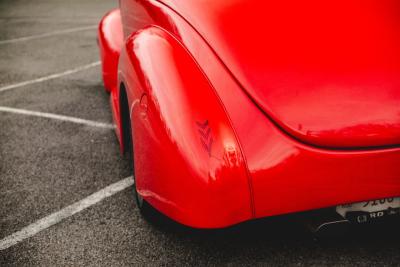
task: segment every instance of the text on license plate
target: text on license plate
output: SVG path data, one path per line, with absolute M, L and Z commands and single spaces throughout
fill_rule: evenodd
M 397 198 L 388 198 L 376 200 L 372 200 L 363 202 L 356 203 L 337 206 L 336 210 L 341 216 L 345 218 L 347 213 L 361 212 L 375 214 L 373 213 L 382 212 L 379 214 L 386 214 L 388 213 L 383 211 L 399 210 L 400 208 L 400 197 L 395 197 Z

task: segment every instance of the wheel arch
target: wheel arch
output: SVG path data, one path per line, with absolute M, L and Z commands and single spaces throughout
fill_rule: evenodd
M 123 60 L 122 69 L 128 84 L 135 84 L 134 92 L 127 92 L 131 97 L 131 121 L 135 122 L 132 126 L 132 130 L 135 134 L 133 144 L 135 148 L 135 162 L 136 184 L 139 194 L 154 207 L 178 222 L 194 227 L 211 228 L 228 226 L 252 218 L 251 194 L 249 188 L 246 164 L 228 116 L 221 102 L 209 81 L 190 54 L 179 41 L 163 29 L 151 26 L 136 33 L 128 38 L 124 50 L 121 54 Z M 134 106 L 134 102 L 140 104 Z
M 132 124 L 130 116 L 129 99 L 128 101 L 127 89 L 124 83 L 120 81 L 119 88 L 119 95 L 118 99 L 119 107 L 120 115 L 119 113 L 120 119 L 120 141 L 121 151 L 123 154 L 130 153 L 129 149 L 132 149 Z

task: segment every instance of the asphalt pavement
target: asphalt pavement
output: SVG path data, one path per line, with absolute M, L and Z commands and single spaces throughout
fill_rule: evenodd
M 108 100 L 101 81 L 95 26 L 106 11 L 117 6 L 117 1 L 95 0 L 0 0 L 0 243 L 25 227 L 80 201 L 112 184 L 117 183 L 130 175 L 130 163 L 120 155 L 117 139 L 112 129 L 90 125 L 87 121 L 112 124 Z M 228 229 L 213 231 L 202 231 L 180 227 L 168 227 L 150 224 L 143 219 L 136 208 L 131 186 L 124 189 L 28 237 L 17 240 L 15 244 L 0 251 L 0 266 L 244 266 L 400 266 L 400 234 L 398 222 L 378 224 L 372 227 L 355 228 L 346 233 L 321 239 L 311 234 L 297 217 L 287 216 L 246 223 Z M 70 118 L 83 119 L 84 123 L 76 123 Z M 42 114 L 54 114 L 54 119 Z M 21 110 L 26 113 L 15 112 Z

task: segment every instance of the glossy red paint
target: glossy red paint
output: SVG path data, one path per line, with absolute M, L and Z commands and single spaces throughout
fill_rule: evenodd
M 124 39 L 123 34 L 120 9 L 114 9 L 106 14 L 100 22 L 98 29 L 98 38 L 97 38 L 100 54 L 102 70 L 102 76 L 105 90 L 110 93 L 110 104 L 112 111 L 113 117 L 116 127 L 115 131 L 121 146 L 121 152 L 124 152 L 124 147 L 121 130 L 122 129 L 120 112 L 118 83 L 118 65 L 120 53 L 122 48 Z
M 343 40 L 355 28 L 344 28 L 345 22 L 351 22 L 346 16 L 336 23 L 329 22 L 333 15 L 326 11 L 330 4 L 322 4 L 298 6 L 286 3 L 287 10 L 281 4 L 238 0 L 212 1 L 174 1 L 120 0 L 123 37 L 110 35 L 111 41 L 123 43 L 118 68 L 113 69 L 123 87 L 116 87 L 111 93 L 112 110 L 118 127 L 117 134 L 121 134 L 120 91 L 126 89 L 130 109 L 134 142 L 136 182 L 141 196 L 156 208 L 179 222 L 193 227 L 212 228 L 229 226 L 249 219 L 334 206 L 341 204 L 400 195 L 400 149 L 396 145 L 399 138 L 399 94 L 397 61 L 392 62 L 386 57 L 391 51 L 396 60 L 399 52 L 392 50 L 379 50 L 389 44 L 395 45 L 397 41 L 391 33 L 399 27 L 386 29 L 386 38 L 375 42 L 380 54 L 362 58 L 363 53 L 372 49 L 372 44 L 363 47 L 358 39 L 350 38 L 351 42 L 345 47 Z M 398 26 L 398 18 L 387 7 L 399 7 L 392 1 L 362 1 L 349 3 L 343 12 L 344 2 L 337 1 L 332 11 L 351 14 L 373 28 L 372 35 L 379 33 L 375 30 L 391 23 Z M 326 47 L 319 49 L 313 42 L 329 44 L 331 55 L 324 54 Z M 322 24 L 310 29 L 304 26 L 319 18 Z M 332 36 L 321 31 L 321 25 L 328 26 L 335 32 Z M 286 42 L 295 40 L 299 45 L 292 48 Z M 262 10 L 274 16 L 261 18 Z M 282 20 L 279 15 L 291 14 L 290 19 Z M 311 80 L 315 80 L 314 87 L 303 86 Z M 380 12 L 389 12 L 384 22 Z M 323 90 L 325 84 L 333 85 L 331 90 Z M 268 35 L 262 34 L 265 27 L 270 31 Z M 342 46 L 337 47 L 327 40 L 334 41 Z M 299 21 L 302 15 L 307 17 L 307 21 Z M 380 108 L 381 114 L 374 110 L 370 107 Z M 349 58 L 347 65 L 339 63 Z M 343 131 L 345 123 L 351 128 Z M 364 32 L 356 36 L 368 37 Z M 239 43 L 225 43 L 234 40 Z
M 400 2 L 396 0 L 369 0 L 309 1 L 305 2 L 241 0 L 217 1 L 212 0 L 190 1 L 162 0 L 183 15 L 207 41 L 246 91 L 271 119 L 286 131 L 300 140 L 320 147 L 343 148 L 355 148 L 400 145 Z
M 159 28 L 151 27 L 141 31 L 127 40 L 125 53 L 135 69 L 137 86 L 142 89 L 147 102 L 143 106 L 143 95 L 139 104 L 134 106 L 132 110 L 133 131 L 135 135 L 135 161 L 136 187 L 138 191 L 149 203 L 163 211 L 169 216 L 185 224 L 200 227 L 213 227 L 217 225 L 223 225 L 228 221 L 242 221 L 252 218 L 248 177 L 246 167 L 237 141 L 225 111 L 211 85 L 187 52 L 172 36 Z
M 115 9 L 106 14 L 99 24 L 98 31 L 98 41 L 102 66 L 102 74 L 104 85 L 106 90 L 110 92 L 117 87 L 117 72 L 119 56 L 123 43 L 123 35 L 122 28 L 120 11 L 119 9 Z

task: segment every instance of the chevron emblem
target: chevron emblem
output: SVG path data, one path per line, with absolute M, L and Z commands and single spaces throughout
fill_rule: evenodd
M 196 122 L 198 129 L 199 134 L 200 136 L 200 140 L 204 148 L 211 157 L 211 150 L 213 142 L 213 136 L 212 138 L 211 128 L 209 127 L 209 123 L 207 119 L 205 122 Z

